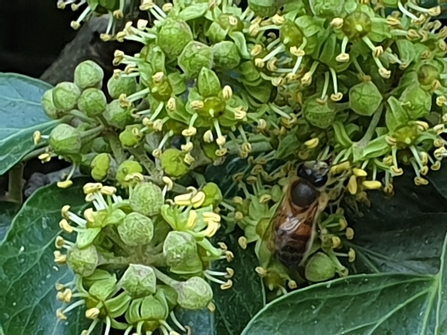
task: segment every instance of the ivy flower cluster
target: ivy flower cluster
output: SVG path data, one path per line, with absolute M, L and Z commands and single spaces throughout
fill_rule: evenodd
M 422 8 L 416 0 L 329 0 L 277 1 L 249 0 L 247 6 L 238 5 L 231 0 L 159 2 L 142 0 L 139 8 L 148 18 L 127 23 L 113 35 L 113 40 L 139 42 L 142 50 L 132 56 L 116 49 L 114 60 L 116 70 L 103 89 L 104 74 L 97 64 L 87 60 L 77 66 L 73 82 L 60 83 L 45 94 L 42 104 L 49 117 L 63 120 L 48 136 L 35 133 L 35 143 L 46 143 L 40 159 L 47 161 L 55 156 L 68 160 L 98 182 L 110 184 L 130 192 L 142 182 L 150 182 L 162 189 L 177 194 L 194 194 L 193 208 L 203 192 L 214 201 L 212 211 L 230 228 L 238 225 L 245 232 L 239 242 L 242 247 L 255 242 L 260 265 L 257 270 L 270 289 L 282 291 L 299 284 L 287 269 L 273 259 L 263 244 L 264 235 L 283 196 L 283 189 L 294 176 L 297 165 L 306 160 L 327 160 L 332 166 L 331 174 L 337 182 L 330 186 L 328 192 L 335 208 L 319 218 L 314 252 L 306 263 L 304 277 L 310 283 L 325 280 L 337 275 L 345 276 L 348 270 L 339 259 L 355 260 L 355 251 L 343 246 L 354 234 L 339 207 L 339 197 L 356 201 L 368 201 L 367 191 L 378 190 L 391 195 L 394 191 L 393 180 L 404 173 L 404 168 L 414 171 L 414 185 L 426 185 L 429 171 L 439 169 L 447 151 L 444 136 L 447 120 L 446 29 L 436 17 L 441 13 L 440 7 Z M 203 172 L 206 167 L 220 164 L 235 156 L 246 162 L 246 168 L 232 177 L 237 192 L 231 199 L 221 194 L 218 186 L 207 182 Z M 175 231 L 178 224 L 192 226 L 198 211 L 185 204 L 187 209 L 177 210 L 175 206 L 159 210 L 163 218 Z M 95 11 L 111 13 L 111 27 L 123 9 L 123 1 L 88 1 L 79 22 Z M 208 214 L 194 224 L 202 230 L 187 235 L 178 234 L 168 237 L 174 241 L 184 241 L 214 232 L 221 222 Z M 200 263 L 192 258 L 188 266 L 180 262 L 170 267 L 172 272 L 180 273 Z M 84 5 L 85 1 L 60 1 L 64 4 Z M 70 187 L 71 173 L 59 186 Z M 222 250 L 216 250 L 212 257 L 222 257 Z
M 209 240 L 220 227 L 221 216 L 215 212 L 215 199 L 203 191 L 195 190 L 166 200 L 166 190 L 150 182 L 140 181 L 129 189 L 129 198 L 124 198 L 117 194 L 116 188 L 98 183 L 88 183 L 84 186 L 85 200 L 90 206 L 80 215 L 72 212 L 69 205 L 64 206 L 61 211 L 62 217 L 59 226 L 66 235 L 76 234 L 75 242 L 58 235 L 56 242 L 55 261 L 59 266 L 67 265 L 76 275 L 71 283 L 57 284 L 57 298 L 66 305 L 57 310 L 58 319 L 65 320 L 73 309 L 82 306 L 86 308 L 85 317 L 92 320 L 90 327 L 83 331 L 82 335 L 91 334 L 100 322 L 105 324 L 105 335 L 110 334 L 111 329 L 123 330 L 127 334 L 150 334 L 158 329 L 163 334 L 178 334 L 174 328 L 184 333 L 189 332 L 176 318 L 175 311 L 178 306 L 192 311 L 208 307 L 213 310 L 213 291 L 209 283 L 218 283 L 223 290 L 231 288 L 234 271 L 228 267 L 226 272 L 208 270 L 211 262 L 220 260 L 231 261 L 233 256 L 224 244 L 216 248 Z

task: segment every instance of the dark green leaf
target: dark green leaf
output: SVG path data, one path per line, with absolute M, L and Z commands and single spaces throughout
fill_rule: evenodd
M 17 163 L 27 154 L 35 149 L 32 137 L 33 133 L 38 130 L 47 135 L 59 121 L 50 120 L 45 114 L 41 106 L 41 98 L 45 91 L 51 88 L 51 86 L 39 80 L 16 74 L 4 73 L 0 73 L 0 119 L 2 122 L 0 125 L 0 152 L 5 153 L 0 156 L 0 175 L 4 174 L 8 170 Z
M 395 180 L 395 194 L 391 199 L 385 198 L 380 192 L 370 192 L 371 208 L 359 207 L 362 217 L 348 210 L 348 221 L 353 227 L 356 234 L 353 241 L 345 244 L 355 249 L 358 258 L 354 264 L 356 272 L 394 272 L 418 274 L 436 273 L 439 267 L 439 259 L 444 238 L 447 232 L 447 214 L 445 210 L 447 206 L 447 200 L 438 192 L 433 184 L 425 186 L 415 186 L 413 182 L 413 175 L 407 170 L 404 175 Z M 447 175 L 447 167 L 437 172 L 430 171 L 429 175 L 441 181 Z
M 180 323 L 184 326 L 190 327 L 192 334 L 197 335 L 217 335 L 215 327 L 215 315 L 207 309 L 202 310 L 198 311 L 193 311 L 181 309 L 176 312 L 176 316 Z
M 54 242 L 55 238 L 60 232 L 58 224 L 61 217 L 60 211 L 63 205 L 70 204 L 72 211 L 76 212 L 80 210 L 84 204 L 84 196 L 82 192 L 82 179 L 69 189 L 59 189 L 54 184 L 40 189 L 28 199 L 13 221 L 10 229 L 0 247 L 0 311 L 0 321 L 5 335 L 79 335 L 86 326 L 84 313 L 83 309 L 77 309 L 73 312 L 68 313 L 68 321 L 60 322 L 56 317 L 56 309 L 63 306 L 56 299 L 55 283 L 66 283 L 72 280 L 73 275 L 67 267 L 55 268 L 53 260 Z
M 218 335 L 239 335 L 251 319 L 265 304 L 264 288 L 260 276 L 256 273 L 255 268 L 260 264 L 254 251 L 254 244 L 249 245 L 247 249 L 243 250 L 238 244 L 238 238 L 241 234 L 239 229 L 230 234 L 225 234 L 223 229 L 213 238 L 217 242 L 224 242 L 233 253 L 235 257 L 231 263 L 223 262 L 216 264 L 213 270 L 225 272 L 225 267 L 231 267 L 235 272 L 233 279 L 232 277 L 233 284 L 232 288 L 222 291 L 218 285 L 213 285 L 214 293 L 214 302 L 216 306 L 215 314 L 216 318 L 215 325 Z
M 9 228 L 14 217 L 19 210 L 20 209 L 20 205 L 15 203 L 7 202 L 0 202 L 0 241 L 3 240 L 3 239 L 7 232 Z

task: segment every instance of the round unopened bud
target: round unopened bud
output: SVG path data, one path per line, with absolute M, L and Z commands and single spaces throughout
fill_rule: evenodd
M 75 84 L 70 82 L 61 82 L 54 87 L 52 91 L 52 97 L 54 105 L 57 109 L 66 112 L 73 110 L 76 106 L 79 98 L 81 94 L 79 87 Z
M 116 179 L 121 186 L 123 187 L 127 187 L 131 186 L 135 184 L 135 181 L 131 179 L 125 178 L 131 174 L 136 173 L 142 174 L 143 173 L 143 169 L 141 165 L 137 162 L 135 161 L 127 160 L 122 163 L 118 167 L 116 175 Z
M 119 138 L 121 143 L 124 147 L 130 147 L 128 148 L 134 147 L 141 143 L 144 139 L 144 135 L 139 133 L 139 131 L 143 126 L 139 124 L 134 124 L 136 125 L 129 125 L 119 134 Z
M 74 82 L 80 89 L 95 88 L 101 88 L 104 76 L 104 72 L 100 66 L 96 63 L 90 60 L 86 60 L 77 65 L 74 72 Z
M 167 265 L 172 267 L 176 267 L 181 266 L 183 270 L 184 268 L 191 269 L 200 270 L 202 266 L 198 253 L 197 244 L 193 236 L 187 232 L 177 231 L 172 231 L 168 233 L 168 234 L 163 245 L 163 253 L 166 258 Z
M 230 41 L 223 41 L 218 43 L 217 43 L 212 46 L 213 54 L 213 59 L 216 66 L 228 70 L 236 68 L 241 62 L 241 58 L 238 50 L 234 42 Z
M 169 311 L 167 310 L 167 306 L 162 299 L 158 299 L 152 295 L 148 296 L 144 297 L 141 303 L 141 307 L 139 308 L 139 312 L 143 320 L 146 320 L 145 325 L 147 328 L 147 324 L 151 322 L 155 322 L 151 329 L 150 325 L 149 327 L 151 331 L 157 329 L 159 320 L 164 320 L 167 318 Z
M 124 243 L 130 246 L 139 246 L 148 244 L 152 240 L 154 233 L 154 226 L 153 222 L 150 218 L 139 213 L 134 212 L 127 215 L 121 224 L 118 225 L 117 229 L 119 234 L 121 238 Z
M 98 116 L 104 112 L 106 108 L 107 104 L 107 100 L 105 95 L 100 89 L 94 88 L 89 88 L 83 91 L 77 102 L 79 110 L 89 117 L 94 117 Z
M 68 251 L 67 256 L 67 263 L 72 270 L 83 277 L 89 276 L 93 274 L 99 262 L 99 256 L 95 246 L 90 244 L 88 247 L 81 249 L 75 246 Z
M 118 76 L 113 76 L 108 80 L 107 86 L 108 92 L 112 99 L 117 99 L 123 94 L 129 96 L 137 91 L 137 84 L 134 77 Z
M 128 268 L 123 275 L 119 283 L 122 288 L 133 298 L 138 298 L 153 294 L 156 292 L 156 283 L 157 279 L 153 269 L 149 266 L 137 264 L 129 264 Z
M 75 128 L 67 124 L 59 124 L 54 128 L 50 134 L 49 140 L 49 144 L 51 148 L 56 154 L 60 155 L 64 155 L 77 154 L 81 151 L 82 145 L 82 141 L 81 132 Z
M 178 178 L 183 176 L 187 174 L 189 170 L 188 165 L 184 161 L 185 153 L 175 148 L 169 148 L 162 153 L 160 157 L 161 165 L 166 174 L 174 178 Z
M 182 70 L 188 77 L 193 77 L 198 75 L 202 68 L 212 68 L 213 59 L 213 55 L 211 47 L 207 45 L 197 41 L 190 41 L 184 48 L 178 59 L 178 65 Z
M 179 57 L 182 52 L 189 42 L 193 41 L 193 35 L 191 29 L 187 23 L 183 21 L 179 20 L 167 19 L 163 25 L 160 29 L 158 33 L 157 44 L 163 51 L 167 55 L 172 58 Z
M 329 256 L 321 252 L 317 252 L 319 253 L 314 254 L 308 262 L 305 269 L 305 275 L 306 279 L 312 282 L 319 282 L 328 280 L 335 276 L 336 270 L 336 265 L 332 261 Z
M 55 105 L 54 106 L 53 97 L 53 89 L 50 89 L 45 92 L 42 97 L 41 103 L 42 107 L 43 108 L 46 115 L 51 119 L 58 119 L 64 114 L 60 112 L 59 112 Z
M 91 171 L 91 175 L 97 182 L 103 181 L 108 178 L 110 167 L 111 169 L 112 161 L 112 156 L 106 153 L 102 153 L 100 154 L 99 154 L 92 160 L 91 165 L 92 170 Z
M 153 216 L 158 214 L 164 202 L 164 197 L 162 191 L 160 187 L 150 182 L 147 182 L 138 184 L 133 190 L 130 197 L 130 204 L 133 210 L 144 215 L 149 216 Z
M 133 120 L 129 109 L 125 108 L 122 108 L 119 100 L 114 100 L 108 104 L 103 115 L 109 125 L 116 128 L 121 129 L 125 129 L 126 125 L 130 124 Z
M 210 286 L 203 278 L 199 277 L 193 277 L 185 281 L 180 283 L 176 286 L 176 290 L 178 294 L 178 304 L 182 307 L 186 309 L 193 310 L 198 310 L 206 307 L 211 301 L 213 297 L 213 292 Z
M 222 202 L 223 198 L 222 192 L 217 184 L 210 182 L 211 183 L 207 183 L 202 189 L 202 193 L 203 191 L 205 195 L 205 200 L 203 204 L 201 205 L 204 207 L 211 205 L 214 207 L 216 207 Z

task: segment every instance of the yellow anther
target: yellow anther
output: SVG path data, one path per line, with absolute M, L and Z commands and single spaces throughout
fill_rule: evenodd
M 332 248 L 336 249 L 337 248 L 341 246 L 341 239 L 337 236 L 332 236 L 331 241 L 332 239 Z
M 67 320 L 67 319 L 66 315 L 62 312 L 62 309 L 57 309 L 56 314 L 57 318 L 60 320 Z
M 353 174 L 358 177 L 366 177 L 368 175 L 366 171 L 362 169 L 357 168 L 353 168 Z
M 192 210 L 189 213 L 187 222 L 186 227 L 189 229 L 193 229 L 195 226 L 197 222 L 198 215 L 196 211 Z
M 62 219 L 59 223 L 59 227 L 65 232 L 68 233 L 72 233 L 73 231 L 73 226 L 72 228 L 66 219 Z
M 33 140 L 35 145 L 38 145 L 41 141 L 42 139 L 42 135 L 40 131 L 35 131 L 33 135 Z
M 62 254 L 61 253 L 61 252 L 57 250 L 55 251 L 54 252 L 54 262 L 59 265 L 61 265 L 61 266 L 66 264 L 67 256 Z
M 61 215 L 64 219 L 69 220 L 69 214 L 70 206 L 68 205 L 64 205 L 61 210 Z
M 65 245 L 65 241 L 61 236 L 57 236 L 55 241 L 55 245 L 57 249 L 61 249 Z
M 314 149 L 318 146 L 319 142 L 319 138 L 314 138 L 309 140 L 305 142 L 304 141 L 305 146 L 310 150 Z
M 348 225 L 347 221 L 345 220 L 347 219 L 342 218 L 340 220 L 339 218 L 340 230 L 341 231 L 342 231 L 346 229 Z
M 353 262 L 354 262 L 356 258 L 356 254 L 354 250 L 355 249 L 350 248 L 348 254 L 348 261 L 352 263 Z
M 169 191 L 173 189 L 174 183 L 171 178 L 167 177 L 168 176 L 164 176 L 163 175 L 162 180 L 165 184 L 167 186 L 167 190 Z
M 416 186 L 424 186 L 429 184 L 428 180 L 418 176 L 414 178 L 414 182 Z
M 88 183 L 83 186 L 83 192 L 86 194 L 94 193 L 100 191 L 103 186 L 101 183 Z
M 64 181 L 60 181 L 57 183 L 57 187 L 64 189 L 68 188 L 73 185 L 73 181 L 71 180 L 66 180 Z
M 208 221 L 207 223 L 208 225 L 206 229 L 202 232 L 203 235 L 207 237 L 213 237 L 216 233 L 220 227 L 220 224 L 214 221 Z
M 262 277 L 266 277 L 268 275 L 268 271 L 264 268 L 259 266 L 255 268 L 255 271 Z
M 248 245 L 248 241 L 246 237 L 245 236 L 241 236 L 240 238 L 239 236 L 238 242 L 239 246 L 243 249 L 245 250 L 246 249 Z
M 380 181 L 374 180 L 372 181 L 363 181 L 362 184 L 365 189 L 370 190 L 377 190 L 381 188 L 382 187 L 382 183 Z
M 115 187 L 111 186 L 104 186 L 100 189 L 100 193 L 104 195 L 111 196 L 115 194 L 116 194 L 117 190 Z
M 353 174 L 352 176 L 350 176 L 347 187 L 350 194 L 355 195 L 357 193 L 358 187 L 358 186 L 355 174 L 354 176 Z
M 220 222 L 221 220 L 221 216 L 219 214 L 212 212 L 204 212 L 202 215 L 205 222 L 211 221 Z
M 223 284 L 219 287 L 223 290 L 226 290 L 231 288 L 233 284 L 232 280 L 229 279 L 226 283 Z
M 349 170 L 351 167 L 351 165 L 349 161 L 345 161 L 337 165 L 332 166 L 331 169 L 331 173 L 334 174 L 338 174 L 345 171 Z
M 348 240 L 352 240 L 354 237 L 354 230 L 350 227 L 349 226 L 346 230 L 345 235 Z
M 99 309 L 95 307 L 96 308 L 91 308 L 87 310 L 86 310 L 85 314 L 86 318 L 95 320 L 96 319 L 97 319 L 100 313 L 100 311 Z
M 204 192 L 200 191 L 198 193 L 192 197 L 191 201 L 195 209 L 201 206 L 204 202 L 206 198 L 206 196 Z

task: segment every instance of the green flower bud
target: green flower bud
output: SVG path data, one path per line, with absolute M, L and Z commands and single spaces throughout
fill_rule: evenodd
M 59 124 L 51 131 L 49 139 L 49 144 L 52 150 L 57 154 L 62 156 L 66 155 L 77 154 L 81 151 L 82 145 L 82 139 L 81 132 L 75 128 L 67 124 Z
M 55 106 L 53 100 L 53 89 L 50 89 L 45 92 L 42 97 L 41 104 L 44 111 L 47 116 L 51 119 L 58 119 L 64 114 L 60 112 L 59 112 L 57 108 Z
M 213 58 L 215 66 L 220 68 L 227 69 L 227 70 L 236 68 L 241 62 L 241 58 L 238 50 L 234 42 L 228 41 L 222 41 L 212 46 Z
M 185 74 L 189 77 L 193 77 L 198 75 L 200 71 L 203 67 L 210 68 L 212 67 L 213 60 L 213 56 L 211 47 L 197 41 L 190 41 L 185 47 L 180 55 L 178 59 L 178 64 Z
M 101 88 L 104 76 L 104 72 L 100 66 L 96 63 L 90 60 L 86 60 L 77 65 L 74 72 L 74 82 L 80 89 L 95 88 Z
M 343 23 L 342 30 L 349 39 L 359 39 L 367 35 L 372 29 L 372 23 L 371 19 L 369 15 L 361 11 L 357 11 L 350 14 L 345 18 Z
M 406 89 L 402 94 L 399 99 L 400 101 L 405 102 L 403 106 L 409 116 L 410 120 L 417 120 L 429 114 L 431 110 L 432 104 L 432 97 L 430 93 L 421 88 L 419 84 L 414 84 Z
M 202 188 L 202 192 L 206 193 L 205 194 L 205 200 L 202 206 L 205 207 L 212 205 L 214 207 L 216 207 L 222 202 L 223 198 L 222 192 L 217 184 L 210 182 L 209 182 Z
M 151 295 L 143 298 L 140 309 L 141 318 L 146 321 L 154 321 L 165 320 L 170 312 L 166 308 L 163 303 Z
M 154 232 L 154 228 L 153 221 L 149 218 L 139 213 L 135 212 L 128 214 L 124 220 L 117 228 L 119 234 L 124 243 L 130 246 L 138 246 L 145 245 L 150 243 L 153 237 Z
M 434 80 L 439 80 L 439 70 L 434 66 L 430 64 L 423 64 L 423 65 L 419 67 L 417 74 L 420 85 L 429 86 L 433 83 Z
M 193 35 L 191 29 L 187 23 L 182 21 L 179 21 L 171 19 L 167 19 L 163 25 L 160 29 L 158 33 L 158 37 L 157 42 L 158 45 L 168 57 L 173 58 L 177 58 L 181 54 L 185 47 L 189 42 L 193 41 Z
M 100 90 L 96 88 L 89 88 L 82 92 L 80 97 L 77 102 L 79 110 L 89 117 L 94 117 L 98 116 L 104 112 L 106 108 L 107 104 L 107 100 L 105 94 Z
M 202 264 L 198 255 L 197 245 L 196 241 L 192 235 L 186 232 L 178 231 L 171 231 L 166 238 L 163 247 L 163 253 L 166 258 L 167 265 L 173 267 L 181 266 L 183 268 L 194 269 L 197 271 L 202 268 Z
M 160 158 L 162 168 L 166 174 L 172 177 L 177 178 L 181 177 L 187 174 L 189 170 L 188 165 L 184 161 L 185 154 L 181 151 L 175 148 L 169 148 L 163 152 Z
M 114 100 L 108 104 L 105 111 L 103 115 L 109 125 L 119 129 L 123 129 L 129 124 L 133 121 L 132 117 L 130 114 L 129 110 L 121 107 L 119 100 Z
M 224 41 L 226 37 L 228 32 L 223 28 L 221 26 L 218 22 L 212 22 L 207 31 L 206 30 L 206 35 L 210 40 L 211 42 L 215 43 L 219 42 Z
M 52 90 L 52 99 L 55 107 L 59 110 L 66 112 L 68 112 L 74 109 L 81 94 L 81 92 L 79 88 L 76 84 L 68 82 L 63 82 L 56 85 Z
M 145 182 L 137 185 L 132 191 L 130 198 L 130 205 L 134 211 L 142 214 L 148 216 L 154 216 L 158 214 L 164 202 L 164 197 L 162 191 L 160 187 L 150 182 Z
M 170 98 L 172 95 L 173 90 L 169 80 L 167 76 L 163 74 L 162 78 L 157 81 L 158 82 L 152 81 L 151 86 L 151 91 L 152 97 L 158 101 L 162 101 L 167 102 Z
M 301 46 L 304 40 L 304 38 L 303 34 L 300 29 L 293 21 L 287 20 L 286 20 L 281 27 L 280 32 L 280 39 L 283 44 L 289 49 L 292 47 L 297 47 L 297 48 Z
M 143 173 L 143 169 L 141 165 L 137 162 L 135 161 L 127 160 L 120 164 L 117 170 L 116 179 L 121 186 L 126 188 L 131 186 L 134 185 L 135 181 L 129 180 L 131 181 L 126 181 L 126 176 L 133 173 L 138 173 L 142 174 Z
M 319 253 L 314 254 L 308 262 L 305 269 L 305 275 L 306 279 L 312 282 L 319 282 L 328 280 L 334 277 L 337 269 L 336 266 L 329 257 L 329 256 L 321 252 L 317 252 Z
M 109 169 L 111 168 L 112 162 L 112 158 L 110 154 L 105 153 L 101 153 L 96 156 L 93 160 L 91 164 L 92 172 L 91 170 L 91 175 L 96 181 L 100 182 L 106 180 L 109 174 Z
M 256 16 L 266 17 L 270 17 L 274 15 L 275 14 L 277 10 L 276 1 L 274 0 L 248 0 L 248 4 L 250 9 L 254 12 Z
M 178 294 L 178 304 L 182 307 L 186 309 L 193 310 L 198 310 L 206 307 L 211 301 L 213 297 L 213 293 L 211 287 L 203 278 L 199 277 L 193 277 L 185 281 L 180 283 L 175 287 Z
M 336 111 L 334 103 L 330 100 L 324 101 L 320 101 L 317 96 L 307 98 L 303 106 L 303 113 L 306 119 L 310 124 L 314 126 L 322 129 L 326 129 L 330 127 L 334 121 L 336 115 Z
M 129 125 L 119 134 L 119 138 L 121 143 L 124 147 L 134 147 L 141 143 L 142 142 L 144 138 L 144 134 L 140 134 L 139 130 L 141 130 L 143 126 L 140 124 L 137 124 L 133 125 Z
M 89 289 L 89 294 L 100 301 L 104 302 L 114 291 L 116 287 L 117 280 L 115 276 L 116 275 L 111 275 L 109 278 L 96 281 L 92 285 Z
M 105 137 L 98 137 L 93 140 L 91 150 L 97 153 L 112 153 L 110 145 L 104 138 Z
M 205 98 L 213 96 L 218 96 L 221 91 L 221 86 L 220 81 L 216 73 L 208 68 L 203 67 L 199 73 L 198 80 L 197 84 L 200 95 Z
M 156 292 L 156 276 L 153 270 L 150 266 L 141 265 L 137 264 L 129 264 L 128 268 L 125 272 L 120 280 L 120 286 L 133 298 L 138 298 L 153 294 Z
M 358 84 L 352 87 L 349 92 L 349 105 L 352 110 L 356 113 L 360 115 L 367 116 L 371 116 L 377 110 L 380 105 L 382 101 L 382 96 L 380 92 L 376 86 L 372 81 L 367 81 Z
M 95 270 L 99 263 L 99 256 L 95 246 L 90 244 L 87 248 L 81 249 L 75 246 L 70 249 L 67 254 L 67 263 L 70 268 L 77 274 L 81 275 L 83 277 L 93 274 Z
M 137 85 L 136 81 L 134 77 L 118 76 L 112 76 L 109 80 L 107 84 L 108 93 L 112 99 L 117 99 L 123 94 L 129 96 L 137 91 Z

